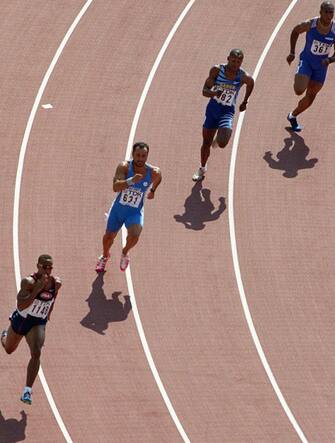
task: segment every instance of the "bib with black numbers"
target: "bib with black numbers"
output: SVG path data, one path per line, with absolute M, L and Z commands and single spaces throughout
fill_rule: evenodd
M 320 41 L 314 39 L 311 46 L 311 51 L 314 55 L 318 55 L 322 56 L 327 55 L 331 52 L 331 49 L 333 45 L 333 43 L 329 44 L 324 42 L 320 42 Z
M 54 301 L 54 299 L 52 299 L 48 301 L 41 300 L 39 299 L 35 299 L 31 306 L 29 307 L 29 311 L 26 313 L 31 316 L 40 318 L 45 319 L 48 315 L 51 307 Z
M 143 196 L 143 192 L 139 189 L 131 187 L 128 188 L 122 191 L 119 202 L 121 205 L 128 206 L 134 208 L 138 208 L 142 200 Z
M 225 85 L 216 85 L 214 86 L 214 90 L 222 91 L 222 94 L 218 97 L 214 97 L 215 100 L 222 105 L 227 106 L 233 106 L 236 93 L 236 89 L 235 89 L 228 84 L 223 84 Z

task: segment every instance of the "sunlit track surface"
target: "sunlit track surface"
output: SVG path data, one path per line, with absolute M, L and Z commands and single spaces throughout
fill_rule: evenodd
M 39 109 L 30 138 L 23 176 L 20 215 L 21 274 L 31 273 L 39 252 L 53 253 L 56 272 L 64 278 L 64 287 L 50 323 L 42 363 L 51 389 L 73 441 L 170 442 L 181 441 L 148 368 L 136 330 L 132 312 L 126 309 L 127 283 L 118 270 L 120 241 L 115 244 L 104 282 L 93 273 L 104 227 L 104 214 L 114 196 L 111 189 L 113 170 L 124 155 L 132 119 L 143 87 L 158 52 L 186 2 L 146 2 L 142 4 L 96 1 L 71 39 L 41 101 L 53 105 L 52 110 Z M 208 207 L 198 205 L 207 197 L 217 210 L 221 197 L 227 199 L 228 171 L 231 147 L 213 152 L 206 181 L 194 189 L 190 178 L 198 164 L 202 119 L 206 101 L 201 96 L 201 87 L 211 65 L 224 60 L 230 47 L 240 46 L 245 52 L 244 67 L 252 73 L 265 44 L 289 1 L 269 5 L 266 1 L 242 2 L 236 11 L 233 2 L 196 2 L 172 41 L 160 65 L 142 111 L 135 138 L 150 143 L 150 161 L 161 166 L 165 179 L 154 201 L 147 203 L 144 234 L 132 257 L 132 277 L 143 325 L 159 374 L 191 442 L 294 442 L 299 440 L 281 408 L 257 356 L 241 308 L 231 259 L 227 209 L 208 222 Z M 306 127 L 302 135 L 312 157 L 320 159 L 313 169 L 299 170 L 297 177 L 289 179 L 268 166 L 262 155 L 270 149 L 275 156 L 283 147 L 287 113 L 297 103 L 292 91 L 293 69 L 285 64 L 289 34 L 294 24 L 318 13 L 319 4 L 301 0 L 288 18 L 273 45 L 260 74 L 246 114 L 239 145 L 235 183 L 235 215 L 237 243 L 243 282 L 257 331 L 277 381 L 309 441 L 334 441 L 333 397 L 330 376 L 332 372 L 332 254 L 334 238 L 330 225 L 333 213 L 331 132 L 323 116 L 331 113 L 331 74 L 323 92 L 303 120 Z M 10 37 L 10 25 L 0 27 L 4 64 L 2 140 L 2 153 L 7 165 L 1 177 L 3 196 L 1 244 L 3 248 L 2 280 L 5 284 L 1 320 L 5 324 L 16 294 L 11 257 L 10 230 L 13 191 L 18 151 L 26 121 L 44 70 L 72 20 L 84 2 L 68 2 L 59 10 L 47 3 L 37 2 L 18 25 L 18 1 L 4 10 L 4 23 L 14 22 L 12 29 L 23 29 Z M 1 410 L 5 419 L 14 418 L 29 442 L 63 441 L 39 384 L 35 386 L 34 403 L 25 422 L 20 421 L 21 404 L 16 400 L 24 381 L 27 350 L 24 344 L 18 354 L 3 358 Z M 189 203 L 196 207 L 189 230 L 173 216 L 184 215 Z M 262 15 L 262 27 L 256 24 Z

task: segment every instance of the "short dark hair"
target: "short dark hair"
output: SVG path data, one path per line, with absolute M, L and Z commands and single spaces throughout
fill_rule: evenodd
M 244 54 L 242 50 L 237 48 L 235 48 L 230 51 L 229 56 L 235 56 L 241 58 L 245 57 L 244 56 Z
M 329 8 L 334 9 L 334 5 L 333 2 L 328 0 L 329 1 L 323 1 L 320 7 L 321 10 L 324 10 Z
M 52 260 L 52 257 L 48 254 L 43 254 L 39 256 L 38 260 L 38 264 L 42 264 L 43 263 L 47 260 Z
M 137 148 L 140 149 L 147 149 L 147 152 L 149 152 L 149 145 L 147 143 L 143 142 L 137 142 L 133 145 L 132 152 L 133 154 Z

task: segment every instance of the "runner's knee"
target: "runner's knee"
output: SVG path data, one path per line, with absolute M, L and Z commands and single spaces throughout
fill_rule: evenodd
M 301 95 L 306 91 L 306 87 L 303 87 L 299 85 L 294 85 L 294 90 L 296 95 Z
M 41 349 L 34 349 L 32 350 L 31 351 L 31 357 L 34 359 L 39 359 L 41 355 Z

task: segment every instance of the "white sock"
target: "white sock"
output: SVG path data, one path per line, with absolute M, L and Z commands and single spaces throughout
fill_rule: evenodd
M 27 386 L 25 386 L 23 393 L 25 394 L 27 392 L 31 394 L 32 392 L 32 388 Z

